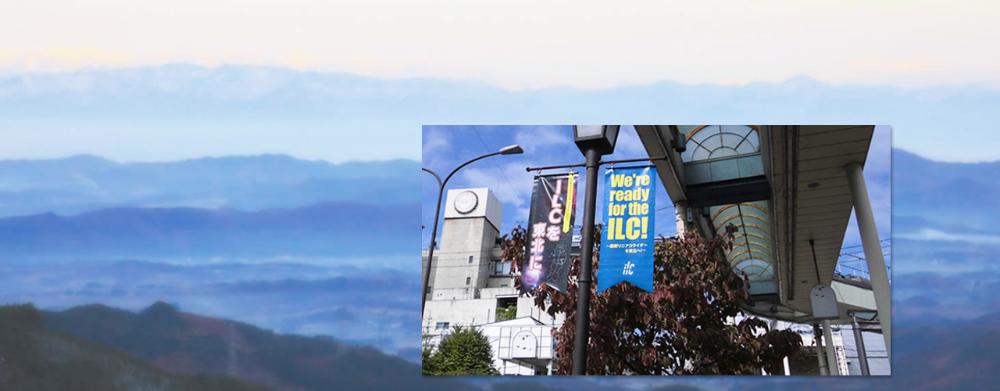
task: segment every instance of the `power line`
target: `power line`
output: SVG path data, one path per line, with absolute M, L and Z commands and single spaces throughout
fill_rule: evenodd
M 888 239 L 884 239 L 880 240 L 880 243 L 882 243 L 882 247 L 884 247 L 889 244 L 891 244 L 891 238 L 886 238 Z M 847 246 L 842 247 L 842 249 L 846 249 L 853 248 L 863 247 L 863 244 L 859 244 L 855 245 Z

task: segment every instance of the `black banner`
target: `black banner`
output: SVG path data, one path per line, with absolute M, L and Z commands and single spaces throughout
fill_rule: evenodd
M 522 292 L 534 290 L 543 282 L 560 291 L 565 291 L 570 265 L 576 192 L 578 175 L 573 172 L 549 176 L 541 176 L 536 178 L 531 200 L 525 261 L 522 270 Z

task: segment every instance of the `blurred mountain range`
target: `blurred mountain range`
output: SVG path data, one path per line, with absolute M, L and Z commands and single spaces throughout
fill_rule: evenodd
M 146 67 L 0 75 L 0 128 L 21 132 L 73 129 L 76 133 L 124 134 L 185 132 L 189 145 L 180 145 L 183 151 L 198 150 L 207 135 L 216 144 L 237 143 L 249 132 L 275 134 L 276 151 L 309 150 L 300 156 L 327 156 L 332 161 L 402 157 L 419 158 L 420 124 L 551 123 L 572 119 L 580 123 L 598 122 L 615 117 L 635 123 L 661 122 L 665 117 L 680 123 L 699 123 L 710 117 L 716 123 L 871 123 L 891 126 L 910 135 L 897 139 L 897 145 L 936 159 L 983 160 L 996 155 L 987 148 L 968 148 L 967 143 L 993 135 L 982 119 L 993 118 L 1000 92 L 980 85 L 936 86 L 910 89 L 875 85 L 828 84 L 803 75 L 779 82 L 756 82 L 743 85 L 689 84 L 667 81 L 597 90 L 564 88 L 512 91 L 473 81 L 421 79 L 388 80 L 341 73 L 304 71 L 277 67 L 232 65 L 209 68 L 185 63 Z M 333 133 L 355 145 L 367 146 L 337 152 L 337 144 L 325 142 L 314 148 L 300 136 Z M 149 160 L 147 153 L 104 143 L 87 150 L 102 155 L 129 156 L 126 160 Z M 29 156 L 13 147 L 1 148 L 14 156 Z M 962 129 L 963 137 L 951 137 L 944 129 Z M 208 152 L 189 156 L 232 154 L 241 152 Z M 397 141 L 372 145 L 371 138 Z M 52 148 L 66 155 L 72 148 Z
M 36 261 L 106 259 L 153 259 L 191 257 L 263 258 L 290 255 L 306 256 L 383 255 L 409 252 L 419 247 L 417 233 L 419 210 L 416 204 L 365 204 L 354 202 L 327 202 L 303 207 L 246 212 L 230 209 L 160 208 L 119 208 L 105 209 L 69 216 L 62 216 L 49 213 L 0 219 L 0 257 L 6 260 L 30 259 Z
M 891 124 L 902 142 L 931 139 L 945 157 L 968 150 L 968 160 L 996 152 L 968 145 L 993 134 L 987 125 L 996 115 L 1000 93 L 970 85 L 909 90 L 878 86 L 831 86 L 803 76 L 780 83 L 752 83 L 744 86 L 688 85 L 670 82 L 595 91 L 559 89 L 513 92 L 473 83 L 426 80 L 386 81 L 347 75 L 252 67 L 205 68 L 181 64 L 158 67 L 0 77 L 0 125 L 7 132 L 54 128 L 86 130 L 111 128 L 132 132 L 137 125 L 166 128 L 238 129 L 273 120 L 293 121 L 289 128 L 308 126 L 340 130 L 385 129 L 386 138 L 414 134 L 420 123 L 552 122 L 552 118 L 572 118 L 585 123 L 625 117 L 637 123 L 672 117 L 678 122 L 739 121 L 823 123 L 872 122 Z M 313 211 L 330 217 L 363 209 L 398 223 L 401 229 L 389 228 L 376 250 L 397 244 L 411 252 L 419 248 L 415 216 L 392 220 L 419 203 L 420 174 L 414 161 L 337 164 L 303 161 L 278 154 L 154 163 L 118 163 L 90 155 L 42 161 L 0 161 L 0 260 L 33 255 L 64 259 L 97 256 L 145 260 L 166 254 L 280 253 L 284 250 L 347 251 L 367 238 L 343 236 L 344 242 L 321 243 L 344 227 L 332 221 L 300 221 Z M 462 384 L 489 390 L 678 389 L 853 389 L 994 389 L 1000 368 L 990 346 L 999 344 L 1000 268 L 994 257 L 1000 250 L 1000 185 L 996 180 L 1000 163 L 940 163 L 896 148 L 893 152 L 893 294 L 896 323 L 893 377 L 873 379 L 816 378 L 554 379 L 465 379 Z M 342 385 L 318 382 L 324 389 L 432 388 L 450 389 L 441 379 L 392 378 L 417 372 L 416 366 L 394 359 L 380 362 L 375 354 L 322 338 L 275 335 L 246 325 L 179 312 L 167 306 L 155 305 L 137 313 L 96 306 L 44 313 L 46 328 L 28 332 L 0 320 L 0 389 L 67 389 L 46 383 L 74 379 L 74 389 L 114 389 L 123 372 L 144 384 L 179 384 L 173 389 L 225 389 L 222 379 L 203 387 L 190 378 L 142 363 L 138 356 L 180 372 L 200 365 L 215 374 L 228 373 L 230 330 L 236 329 L 237 368 L 259 368 L 282 387 L 323 379 L 312 365 L 291 360 L 287 366 L 257 356 L 289 357 L 304 354 L 326 364 L 323 368 L 355 382 Z M 228 277 L 237 269 L 248 279 L 216 286 L 203 295 L 218 298 L 218 290 L 258 293 L 218 302 L 198 298 L 206 309 L 213 304 L 252 313 L 272 291 L 303 287 L 307 293 L 271 298 L 284 303 L 343 286 L 345 292 L 329 293 L 348 298 L 323 315 L 350 321 L 372 319 L 371 307 L 410 305 L 390 301 L 405 288 L 394 279 L 378 287 L 382 295 L 370 296 L 370 285 L 335 282 L 256 281 L 274 269 L 238 265 L 213 273 Z M 12 291 L 16 285 L 101 293 L 74 299 L 92 301 L 111 295 L 127 301 L 133 289 L 180 296 L 174 281 L 190 281 L 207 269 L 159 265 L 130 266 L 154 284 L 167 275 L 176 279 L 156 288 L 115 284 L 131 276 L 121 262 L 94 268 L 94 273 L 58 272 L 40 263 L 31 271 L 22 264 L 14 268 L 0 262 L 6 297 L 33 298 Z M 404 313 L 393 319 L 409 319 L 415 331 L 419 317 Z M 312 268 L 281 273 L 313 276 Z M 419 281 L 417 268 L 400 279 Z M 354 356 L 374 367 L 351 366 Z M 325 354 L 337 351 L 345 355 L 325 362 Z M 94 360 L 73 352 L 94 351 Z M 121 362 L 120 371 L 102 364 Z
M 0 336 L 0 389 L 22 390 L 256 390 L 260 389 L 305 390 L 349 389 L 354 390 L 468 390 L 469 386 L 443 379 L 432 383 L 419 382 L 420 373 L 417 365 L 367 347 L 346 345 L 328 337 L 305 337 L 277 334 L 242 323 L 183 313 L 164 303 L 156 303 L 138 313 L 97 305 L 81 306 L 62 311 L 37 311 L 31 305 L 0 306 L 0 323 L 4 331 Z
M 121 350 L 144 360 L 169 373 L 182 374 L 204 374 L 235 377 L 246 381 L 286 390 L 326 390 L 337 389 L 366 390 L 458 390 L 468 388 L 454 382 L 444 381 L 432 383 L 417 382 L 420 376 L 418 365 L 384 354 L 373 348 L 347 345 L 329 337 L 307 337 L 277 334 L 247 324 L 181 312 L 167 304 L 160 301 L 137 313 L 99 305 L 81 306 L 62 311 L 43 311 L 45 329 L 65 333 L 89 341 Z
M 1000 233 L 1000 225 L 996 222 L 1000 213 L 1000 204 L 997 200 L 1000 190 L 1000 161 L 977 163 L 953 163 L 933 161 L 900 149 L 894 149 L 892 157 L 893 163 L 893 213 L 895 233 L 911 233 L 930 228 L 946 231 L 952 234 L 963 233 Z
M 271 388 L 219 375 L 171 373 L 117 349 L 43 326 L 43 315 L 29 305 L 0 306 L 0 390 L 79 390 L 83 391 L 116 390 L 224 390 L 241 391 L 266 390 Z
M 987 201 L 1000 193 L 993 179 L 1000 163 L 957 164 L 936 162 L 901 150 L 894 150 L 893 191 L 893 273 L 897 355 L 892 378 L 870 379 L 781 378 L 766 381 L 768 389 L 859 389 L 882 388 L 936 389 L 987 389 L 998 381 L 996 363 L 982 347 L 998 342 L 1000 304 L 993 294 L 1000 286 L 1000 269 L 993 260 L 1000 243 L 992 240 L 997 230 L 989 221 L 997 205 Z M 347 239 L 346 244 L 363 243 L 364 237 L 340 236 L 343 230 L 371 228 L 385 235 L 373 241 L 378 252 L 414 237 L 408 248 L 418 248 L 415 232 L 416 206 L 397 203 L 377 205 L 330 201 L 303 207 L 246 211 L 229 209 L 112 207 L 73 215 L 41 214 L 0 219 L 0 250 L 10 257 L 20 253 L 69 257 L 109 250 L 115 254 L 151 252 L 240 253 L 240 246 L 255 254 L 281 251 L 258 242 L 295 243 L 291 237 L 312 237 L 312 233 Z M 248 325 L 180 312 L 167 305 L 158 304 L 136 313 L 102 306 L 85 306 L 63 311 L 45 311 L 45 326 L 64 337 L 123 350 L 154 365 L 167 376 L 200 371 L 216 375 L 227 374 L 230 335 L 235 331 L 240 368 L 255 368 L 251 373 L 266 374 L 250 380 L 289 389 L 327 389 L 315 367 L 300 363 L 280 365 L 302 354 L 322 362 L 324 354 L 343 350 L 345 361 L 366 362 L 364 357 L 389 357 L 370 349 L 318 337 L 301 337 L 274 334 Z M 372 281 L 382 282 L 381 274 L 349 284 L 334 279 L 298 281 L 292 277 L 304 272 L 322 279 L 326 272 L 304 268 L 278 269 L 279 265 L 234 266 L 249 279 L 228 283 L 201 281 L 211 288 L 172 284 L 168 286 L 144 285 L 176 275 L 197 284 L 189 275 L 206 273 L 210 269 L 147 264 L 137 276 L 121 274 L 146 263 L 122 262 L 93 267 L 94 273 L 57 276 L 43 266 L 36 272 L 21 267 L 0 267 L 0 272 L 18 273 L 30 285 L 59 278 L 74 295 L 87 293 L 91 301 L 96 292 L 130 292 L 131 287 L 108 277 L 121 275 L 119 280 L 136 280 L 139 288 L 153 292 L 160 289 L 205 293 L 212 297 L 226 297 L 219 292 L 233 292 L 235 300 L 245 300 L 249 292 L 300 292 L 290 295 L 282 293 L 280 301 L 300 301 L 292 297 L 320 297 L 337 306 L 322 314 L 323 322 L 358 321 L 370 318 L 369 307 L 398 312 L 404 307 L 390 299 L 400 281 L 391 279 L 378 289 L 382 296 L 371 296 Z M 621 383 L 601 380 L 550 379 L 521 382 L 497 382 L 477 379 L 462 383 L 447 383 L 457 389 L 565 390 L 584 389 L 616 389 Z M 443 388 L 438 379 L 420 379 L 415 365 L 392 357 L 390 361 L 370 364 L 380 372 L 366 372 L 343 361 L 328 361 L 327 371 L 351 367 L 353 383 L 340 389 L 379 389 L 368 382 L 389 381 L 380 377 L 412 367 L 414 375 L 405 386 Z M 686 379 L 662 389 L 693 389 L 690 385 L 713 388 L 711 379 Z M 629 382 L 635 389 L 654 389 L 662 386 L 662 380 L 636 379 Z M 310 239 L 318 252 L 335 251 L 316 238 Z M 232 272 L 220 265 L 213 267 L 212 275 L 235 276 Z M 758 389 L 765 383 L 748 380 L 741 388 Z M 282 357 L 276 361 L 255 356 L 266 352 Z M 351 298 L 342 304 L 329 295 Z M 258 349 L 273 343 L 287 347 Z M 43 356 L 41 366 L 54 365 Z M 419 281 L 415 269 L 410 278 Z M 368 304 L 359 298 L 373 297 Z M 46 251 L 45 246 L 64 249 Z
M 89 155 L 79 155 L 66 158 L 46 160 L 0 160 L 0 217 L 44 213 L 73 214 L 105 208 L 132 207 L 160 208 L 181 207 L 214 209 L 229 208 L 246 211 L 279 208 L 291 208 L 323 202 L 351 202 L 375 205 L 394 204 L 414 204 L 419 202 L 418 162 L 399 160 L 334 164 L 322 161 L 307 161 L 283 155 L 237 156 L 154 163 L 119 163 Z

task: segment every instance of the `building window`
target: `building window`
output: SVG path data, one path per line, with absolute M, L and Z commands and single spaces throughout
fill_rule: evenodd
M 506 297 L 502 298 L 498 298 L 496 306 L 496 317 L 495 321 L 503 321 L 513 319 L 516 317 L 517 309 L 517 297 Z
M 467 277 L 466 280 L 466 285 L 470 285 L 471 283 L 471 277 Z
M 450 326 L 449 322 L 437 322 L 435 326 L 435 330 L 445 330 L 449 329 L 449 325 Z
M 469 264 L 473 263 L 473 259 L 474 257 L 470 255 L 468 258 L 468 262 Z
M 511 271 L 511 261 L 497 260 L 499 261 L 493 261 L 493 275 L 509 275 Z

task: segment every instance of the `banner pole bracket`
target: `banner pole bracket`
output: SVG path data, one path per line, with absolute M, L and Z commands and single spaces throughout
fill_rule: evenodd
M 625 163 L 642 162 L 646 161 L 653 162 L 667 159 L 666 155 L 661 157 L 628 159 L 614 160 L 600 160 L 597 165 Z M 560 169 L 581 167 L 585 167 L 586 163 L 575 163 L 577 164 L 554 165 L 550 166 L 530 167 L 525 168 L 527 172 L 536 171 L 540 171 L 556 169 Z

